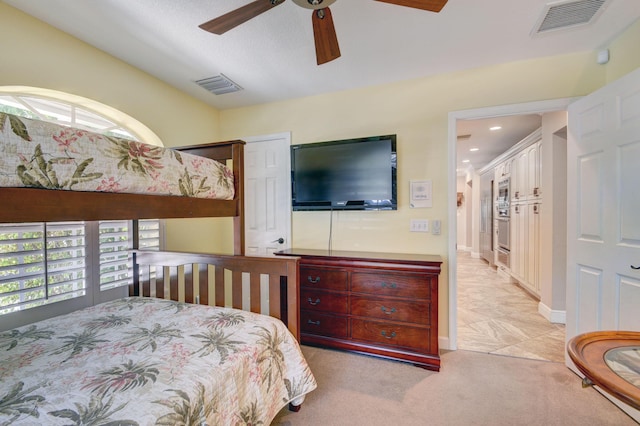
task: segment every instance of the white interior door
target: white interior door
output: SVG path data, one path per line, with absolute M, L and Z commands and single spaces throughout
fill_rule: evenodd
M 640 269 L 640 241 L 640 69 L 639 69 L 570 105 L 568 133 L 568 195 L 567 214 L 568 220 L 567 261 L 567 340 L 582 332 L 602 330 L 640 330 Z M 640 419 L 640 412 L 629 407 L 621 407 L 634 418 Z M 576 369 L 567 357 L 567 366 Z
M 291 198 L 290 175 L 290 151 L 291 137 L 289 132 L 273 135 L 243 138 L 247 143 L 245 151 L 245 254 L 251 256 L 261 256 L 270 255 L 275 251 L 290 248 L 291 232 Z
M 638 193 L 640 186 L 640 69 L 570 105 L 569 111 L 568 158 L 568 211 L 567 339 L 586 331 L 616 329 L 640 330 L 640 271 L 632 268 L 640 266 L 640 197 Z

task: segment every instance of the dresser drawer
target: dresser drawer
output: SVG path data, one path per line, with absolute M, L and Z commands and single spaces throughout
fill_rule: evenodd
M 388 320 L 399 321 L 426 325 L 430 325 L 430 302 L 422 301 L 417 302 L 413 301 L 378 298 L 367 296 L 359 296 L 353 295 L 351 298 L 351 314 L 355 316 L 373 317 Z
M 426 275 L 413 275 L 405 274 L 403 275 L 397 274 L 354 272 L 351 278 L 351 291 L 378 295 L 404 297 L 427 299 L 430 297 L 430 277 Z
M 430 353 L 430 329 L 422 327 L 406 325 L 401 325 L 379 321 L 371 321 L 352 318 L 352 339 L 357 340 L 371 342 L 384 345 L 403 347 L 413 349 L 425 353 Z
M 336 293 L 321 290 L 302 288 L 300 292 L 300 308 L 306 310 L 331 312 L 341 314 L 348 314 L 348 298 L 346 294 Z
M 347 318 L 333 315 L 304 310 L 301 310 L 300 320 L 301 326 L 301 332 L 304 333 L 341 338 L 347 338 Z
M 347 272 L 343 270 L 313 268 L 301 266 L 300 269 L 300 285 L 306 287 L 346 291 L 347 289 Z

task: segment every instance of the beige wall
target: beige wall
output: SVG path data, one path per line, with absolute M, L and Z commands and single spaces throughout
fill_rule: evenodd
M 585 95 L 640 65 L 636 49 L 640 41 L 640 24 L 636 23 L 611 45 L 611 62 L 605 66 L 596 65 L 594 51 L 506 64 L 373 87 L 232 110 L 219 111 L 172 88 L 157 79 L 34 19 L 0 2 L 0 85 L 29 85 L 64 91 L 96 100 L 119 109 L 144 123 L 169 146 L 199 143 L 291 131 L 293 144 L 362 136 L 394 133 L 398 135 L 399 168 L 398 179 L 400 205 L 396 212 L 341 212 L 334 219 L 334 248 L 400 252 L 440 254 L 445 261 L 441 277 L 439 311 L 441 336 L 448 336 L 448 276 L 447 143 L 447 118 L 450 111 Z M 168 232 L 171 250 L 231 251 L 231 220 L 170 221 Z M 299 212 L 293 214 L 293 246 L 326 248 L 329 224 L 327 213 Z M 433 209 L 410 209 L 408 205 L 409 179 L 431 179 L 433 183 Z M 412 218 L 442 219 L 442 235 L 409 233 L 409 223 Z
M 615 74 L 625 74 L 639 65 L 627 58 L 635 54 L 635 48 L 640 42 L 640 33 L 635 25 L 613 44 L 611 62 L 605 66 L 597 65 L 594 51 L 512 63 L 384 85 L 250 107 L 221 111 L 221 135 L 223 139 L 291 131 L 293 144 L 392 133 L 398 134 L 398 171 L 399 209 L 394 212 L 342 212 L 334 217 L 333 249 L 346 249 L 439 254 L 445 260 L 441 274 L 439 310 L 440 336 L 448 336 L 448 254 L 447 167 L 447 138 L 448 112 L 585 95 L 606 84 L 609 76 L 608 68 L 615 69 Z M 293 247 L 326 248 L 329 229 L 328 213 L 308 212 L 295 212 L 292 218 L 292 243 Z M 408 203 L 408 182 L 412 179 L 429 179 L 433 180 L 434 202 L 432 209 L 410 209 Z M 408 232 L 411 218 L 441 219 L 443 232 L 440 236 Z

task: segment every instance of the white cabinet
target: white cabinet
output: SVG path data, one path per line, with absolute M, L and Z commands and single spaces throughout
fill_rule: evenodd
M 511 227 L 510 252 L 510 272 L 512 276 L 521 282 L 525 280 L 527 272 L 526 252 L 528 233 L 528 220 L 527 222 L 528 212 L 526 206 L 520 203 L 515 203 L 511 205 L 510 220 Z
M 540 213 L 541 203 L 534 201 L 530 201 L 527 205 L 527 225 L 528 229 L 527 234 L 526 261 L 526 271 L 525 278 L 522 282 L 530 291 L 537 295 L 540 295 L 540 282 L 539 278 L 540 274 Z
M 542 205 L 541 176 L 541 157 L 540 153 L 541 145 L 540 138 L 527 145 L 513 155 L 510 180 L 511 184 L 511 241 L 510 251 L 511 275 L 533 294 L 540 296 L 540 210 Z
M 500 259 L 501 252 L 496 245 L 499 238 L 497 232 L 498 224 L 505 224 L 497 219 L 495 223 L 494 233 L 496 264 L 508 267 L 508 273 L 532 294 L 540 296 L 540 210 L 542 206 L 541 176 L 542 170 L 541 164 L 542 130 L 538 129 L 517 144 L 500 159 L 494 167 L 494 194 L 500 195 L 499 183 L 508 179 L 509 223 L 508 221 L 509 247 L 508 258 Z
M 512 164 L 512 170 L 510 179 L 511 183 L 511 200 L 514 202 L 538 199 L 541 197 L 540 179 L 541 173 L 540 148 L 542 144 L 538 141 L 520 151 L 513 157 Z
M 541 188 L 540 184 L 541 180 L 541 143 L 537 142 L 526 149 L 526 158 L 527 164 L 526 169 L 526 182 L 525 193 L 528 200 L 536 199 L 541 197 Z

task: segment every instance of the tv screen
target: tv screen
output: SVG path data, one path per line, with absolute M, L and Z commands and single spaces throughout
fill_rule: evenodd
M 397 168 L 396 135 L 381 136 L 306 144 L 293 145 L 291 149 L 292 179 L 292 203 L 294 211 L 315 210 L 397 210 Z

